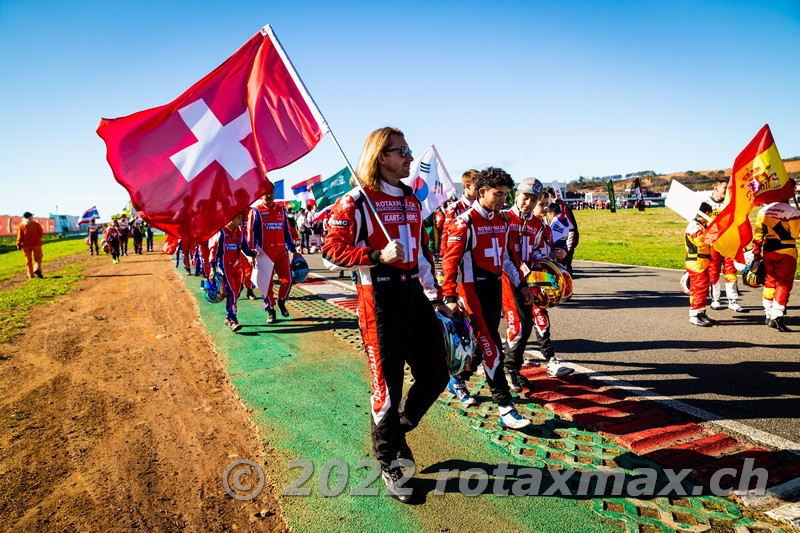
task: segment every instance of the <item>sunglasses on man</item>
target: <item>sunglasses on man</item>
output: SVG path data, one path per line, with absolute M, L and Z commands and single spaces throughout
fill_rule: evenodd
M 401 157 L 405 157 L 408 155 L 412 155 L 412 150 L 404 146 L 393 148 L 383 150 L 383 153 L 386 153 L 394 151 L 399 151 L 401 156 Z

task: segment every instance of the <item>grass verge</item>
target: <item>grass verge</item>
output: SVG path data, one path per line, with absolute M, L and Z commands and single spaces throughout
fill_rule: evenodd
M 636 210 L 620 210 L 615 213 L 605 210 L 583 210 L 574 212 L 580 231 L 580 242 L 575 254 L 575 259 L 677 269 L 684 270 L 684 233 L 688 222 L 668 208 L 657 208 L 640 212 Z M 800 279 L 800 265 L 794 278 Z
M 46 269 L 48 261 L 58 258 L 74 254 L 88 251 L 88 247 L 85 243 L 83 239 L 66 239 L 43 244 L 43 268 L 46 274 Z M 15 273 L 25 271 L 25 257 L 23 251 L 15 250 L 0 254 L 0 281 L 11 278 Z
M 83 277 L 82 273 L 85 263 L 77 263 L 68 266 L 43 279 L 37 279 L 31 280 L 16 288 L 6 291 L 0 292 L 0 342 L 5 342 L 20 332 L 19 330 L 27 326 L 31 308 L 69 291 L 79 279 Z

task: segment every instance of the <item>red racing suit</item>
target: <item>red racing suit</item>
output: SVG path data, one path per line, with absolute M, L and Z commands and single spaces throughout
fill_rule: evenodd
M 777 202 L 766 205 L 758 212 L 754 234 L 754 255 L 762 255 L 766 273 L 763 294 L 763 303 L 767 317 L 776 318 L 784 316 L 793 284 L 797 263 L 797 254 L 796 241 L 800 234 L 800 211 L 786 202 Z
M 443 257 L 444 255 L 447 243 L 449 227 L 454 219 L 466 211 L 471 207 L 473 202 L 469 201 L 464 195 L 456 202 L 445 210 L 444 214 L 444 218 L 442 222 L 442 227 L 439 250 L 440 256 Z
M 524 351 L 533 328 L 533 305 L 525 305 L 523 297 L 518 287 L 514 287 L 505 271 L 502 277 L 502 299 L 504 315 L 506 319 L 506 349 L 504 361 L 505 371 L 510 372 L 518 372 L 522 364 Z M 512 260 L 522 273 L 527 271 L 532 263 L 539 258 L 537 252 L 544 234 L 544 226 L 541 220 L 535 216 L 529 215 L 523 219 L 517 207 L 502 212 L 508 224 L 508 248 Z
M 697 316 L 705 311 L 710 283 L 710 279 L 708 267 L 710 256 L 710 246 L 705 243 L 706 224 L 693 219 L 688 225 L 685 232 L 685 268 L 689 274 L 690 284 L 690 316 Z
M 720 270 L 722 269 L 724 276 L 725 290 L 726 298 L 731 302 L 738 301 L 739 297 L 737 278 L 737 271 L 732 258 L 723 257 L 713 246 L 710 249 L 710 255 L 708 268 L 709 272 L 709 281 L 711 286 L 712 296 L 712 300 L 719 300 L 721 295 Z M 712 207 L 712 211 L 711 215 L 712 219 L 720 213 L 723 207 L 724 199 L 721 201 L 716 201 L 712 195 L 705 201 Z
M 500 214 L 486 210 L 477 200 L 470 209 L 456 218 L 449 227 L 447 247 L 442 262 L 444 273 L 443 292 L 447 303 L 457 302 L 460 295 L 467 312 L 470 316 L 479 348 L 478 357 L 473 360 L 473 368 L 481 358 L 494 401 L 501 406 L 511 403 L 510 391 L 503 368 L 502 342 L 498 331 L 502 310 L 502 295 L 501 276 L 504 271 L 514 287 L 527 285 L 509 254 L 507 229 L 508 225 Z M 464 371 L 460 377 L 467 380 L 475 368 Z
M 547 309 L 533 305 L 532 309 L 534 321 L 534 330 L 536 334 L 536 340 L 534 344 L 544 358 L 548 361 L 556 355 L 552 344 L 550 326 L 549 314 Z M 551 228 L 545 220 L 542 220 L 542 233 L 537 245 L 532 252 L 532 261 L 535 262 L 544 259 L 548 259 L 556 261 L 553 234 Z
M 242 268 L 241 263 L 247 261 L 242 257 L 243 253 L 249 256 L 255 256 L 251 251 L 240 227 L 231 230 L 227 225 L 209 240 L 209 263 L 223 274 L 227 294 L 226 305 L 227 319 L 236 320 L 237 300 L 242 288 Z
M 277 273 L 281 285 L 278 294 L 278 299 L 285 300 L 288 296 L 292 286 L 291 265 L 287 251 L 296 252 L 295 245 L 290 233 L 288 218 L 285 210 L 282 206 L 275 204 L 269 206 L 262 202 L 250 210 L 247 221 L 247 238 L 250 248 L 260 252 L 256 257 L 256 267 L 252 273 L 252 280 L 262 295 L 266 311 L 274 308 L 276 303 L 273 291 L 273 272 Z
M 372 377 L 371 389 L 372 438 L 374 453 L 380 462 L 387 466 L 396 458 L 400 437 L 418 425 L 422 417 L 445 387 L 449 379 L 442 333 L 431 302 L 441 299 L 442 293 L 433 274 L 433 261 L 422 230 L 421 207 L 411 188 L 401 183 L 394 187 L 383 181 L 381 191 L 354 189 L 336 201 L 328 223 L 329 231 L 322 250 L 325 265 L 332 270 L 355 270 L 358 300 L 358 319 Z M 389 242 L 378 224 L 376 210 L 393 240 L 403 243 L 406 261 L 384 264 L 379 262 L 379 253 Z M 404 366 L 407 362 L 415 381 L 402 400 Z

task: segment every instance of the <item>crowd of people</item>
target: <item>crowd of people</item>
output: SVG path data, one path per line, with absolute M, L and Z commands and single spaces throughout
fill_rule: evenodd
M 545 261 L 569 278 L 566 266 L 578 241 L 577 225 L 567 205 L 536 179 L 526 179 L 517 187 L 512 205 L 507 205 L 515 181 L 500 167 L 466 171 L 462 177 L 463 195 L 437 210 L 423 221 L 421 203 L 401 180 L 408 177 L 413 156 L 400 129 L 382 128 L 367 136 L 356 174 L 360 184 L 337 201 L 331 213 L 322 256 L 328 269 L 353 271 L 358 295 L 358 319 L 372 377 L 372 439 L 374 452 L 382 467 L 382 478 L 389 494 L 404 502 L 413 501 L 413 494 L 399 489 L 404 461 L 414 461 L 405 435 L 417 426 L 427 410 L 445 387 L 466 407 L 477 402 L 468 389 L 467 380 L 481 366 L 503 426 L 520 430 L 531 423 L 515 409 L 511 393 L 529 385 L 521 373 L 525 345 L 533 330 L 549 376 L 565 377 L 573 371 L 555 356 L 551 341 L 547 305 L 540 299 L 542 287 L 528 282 L 530 272 Z M 466 367 L 451 375 L 446 362 L 453 357 L 453 347 L 446 347 L 440 325 L 446 317 L 469 322 L 476 342 Z M 408 364 L 415 381 L 402 397 L 404 365 Z M 506 343 L 500 338 L 499 327 L 502 316 L 506 316 Z
M 739 303 L 740 298 L 737 274 L 741 268 L 747 274 L 742 279 L 749 279 L 748 286 L 763 287 L 762 298 L 766 326 L 782 332 L 790 331 L 784 322 L 784 318 L 797 267 L 797 252 L 796 241 L 800 235 L 800 206 L 796 200 L 800 191 L 792 179 L 792 185 L 795 190 L 794 206 L 788 199 L 764 205 L 757 214 L 753 239 L 753 247 L 746 252 L 750 258 L 738 268 L 733 259 L 722 255 L 705 241 L 709 224 L 722 210 L 729 178 L 720 176 L 714 180 L 711 196 L 700 205 L 698 215 L 688 225 L 685 231 L 685 275 L 680 284 L 690 300 L 689 323 L 702 327 L 710 327 L 717 323 L 707 315 L 708 299 L 712 310 L 722 309 L 721 296 L 724 282 L 725 295 L 729 309 L 737 313 L 748 312 Z

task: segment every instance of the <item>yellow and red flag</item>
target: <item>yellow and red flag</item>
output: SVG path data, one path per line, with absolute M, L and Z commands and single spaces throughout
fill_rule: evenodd
M 722 210 L 709 225 L 705 242 L 712 245 L 721 255 L 743 261 L 743 249 L 752 239 L 752 229 L 748 216 L 754 206 L 787 199 L 791 197 L 794 191 L 767 123 L 736 158 L 733 167 L 726 194 L 726 203 Z

